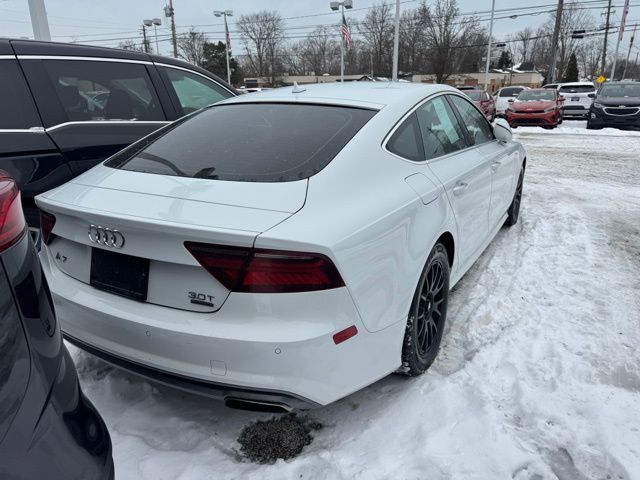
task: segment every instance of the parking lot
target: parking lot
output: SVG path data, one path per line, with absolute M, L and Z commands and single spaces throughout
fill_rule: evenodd
M 632 479 L 640 472 L 640 233 L 640 133 L 614 130 L 586 131 L 586 122 L 566 121 L 554 131 L 522 127 L 514 132 L 529 154 L 520 222 L 512 229 L 504 228 L 451 294 L 447 328 L 437 362 L 425 375 L 413 379 L 391 376 L 330 406 L 307 413 L 323 427 L 314 433 L 314 441 L 295 460 L 262 466 L 241 459 L 237 438 L 244 425 L 271 415 L 229 410 L 217 402 L 152 385 L 69 346 L 78 368 L 82 387 L 104 417 L 112 437 L 117 479 L 293 478 L 431 478 L 591 479 L 595 478 Z

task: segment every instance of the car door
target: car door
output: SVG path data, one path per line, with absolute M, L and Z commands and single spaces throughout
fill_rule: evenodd
M 57 147 L 45 132 L 26 82 L 17 60 L 13 54 L 8 54 L 11 49 L 7 43 L 5 51 L 0 48 L 0 170 L 5 171 L 15 179 L 22 192 L 22 201 L 25 215 L 31 226 L 37 226 L 38 212 L 33 199 L 37 194 L 61 184 L 73 177 Z
M 458 249 L 461 262 L 458 264 L 464 266 L 474 259 L 477 253 L 484 244 L 488 234 L 488 221 L 491 193 L 491 172 L 487 158 L 471 146 L 451 106 L 443 94 L 424 102 L 416 111 L 424 148 L 425 156 L 429 167 L 443 185 L 455 216 L 458 229 Z
M 236 95 L 228 89 L 211 78 L 199 72 L 174 65 L 156 63 L 156 66 L 167 89 L 170 97 L 179 116 L 186 115 L 206 106 L 213 104 Z
M 130 144 L 168 123 L 167 110 L 172 109 L 165 91 L 156 90 L 151 76 L 158 74 L 150 61 L 112 58 L 34 55 L 17 55 L 35 98 L 47 133 L 58 146 L 74 175 L 80 174 Z
M 490 167 L 491 181 L 491 199 L 489 213 L 489 231 L 493 231 L 497 225 L 503 218 L 507 211 L 512 200 L 515 186 L 514 182 L 518 160 L 518 153 L 511 145 L 502 143 L 495 138 L 491 125 L 481 113 L 469 102 L 461 96 L 455 95 L 446 95 L 468 134 L 469 141 L 486 160 Z

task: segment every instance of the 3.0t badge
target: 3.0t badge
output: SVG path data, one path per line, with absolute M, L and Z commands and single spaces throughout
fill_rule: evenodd
M 108 247 L 118 248 L 119 249 L 123 247 L 125 243 L 125 239 L 122 233 L 117 230 L 95 225 L 89 225 L 88 235 L 91 241 L 96 244 Z

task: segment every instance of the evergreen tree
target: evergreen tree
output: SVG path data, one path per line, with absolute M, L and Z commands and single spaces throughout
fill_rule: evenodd
M 579 74 L 578 70 L 577 59 L 575 53 L 572 53 L 569 60 L 565 74 L 562 80 L 564 82 L 577 82 L 579 79 Z
M 217 75 L 225 80 L 227 79 L 226 62 L 226 55 L 225 44 L 220 41 L 216 43 L 206 42 L 203 47 L 203 54 L 204 58 L 203 67 L 204 68 Z M 241 76 L 242 74 L 237 61 L 230 53 L 231 84 L 236 85 L 240 84 L 242 80 Z
M 506 69 L 510 68 L 513 64 L 511 56 L 509 52 L 510 51 L 504 50 L 499 58 L 497 68 L 500 69 Z

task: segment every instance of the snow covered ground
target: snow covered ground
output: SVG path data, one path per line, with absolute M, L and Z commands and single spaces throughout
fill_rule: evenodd
M 504 229 L 452 293 L 447 330 L 438 360 L 427 374 L 413 379 L 391 376 L 329 407 L 311 412 L 310 416 L 325 425 L 297 459 L 272 465 L 255 465 L 239 458 L 237 438 L 244 425 L 271 415 L 233 411 L 211 401 L 149 384 L 71 347 L 85 392 L 99 408 L 112 434 L 117 479 L 383 479 L 502 479 L 529 480 L 640 479 L 640 133 L 585 130 L 584 122 L 565 122 L 561 129 L 518 128 L 516 136 L 528 150 L 528 164 L 520 222 L 513 229 Z

